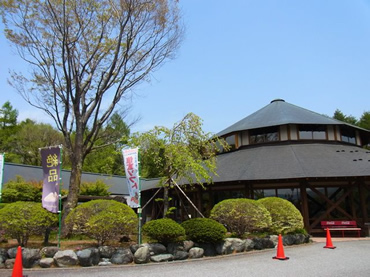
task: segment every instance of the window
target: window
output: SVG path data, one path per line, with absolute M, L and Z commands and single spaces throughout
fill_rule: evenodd
M 278 127 L 270 127 L 268 128 L 263 128 L 252 130 L 249 131 L 250 137 L 250 144 L 262 143 L 267 142 L 278 141 L 279 139 Z
M 341 139 L 343 142 L 347 142 L 352 144 L 356 144 L 356 135 L 355 130 L 343 127 L 341 129 Z
M 225 139 L 228 144 L 229 144 L 230 148 L 230 150 L 235 150 L 236 148 L 236 142 L 235 135 L 232 135 L 225 138 Z
M 299 128 L 299 139 L 306 140 L 304 139 L 311 140 L 325 140 L 326 138 L 326 126 L 324 125 L 300 125 Z

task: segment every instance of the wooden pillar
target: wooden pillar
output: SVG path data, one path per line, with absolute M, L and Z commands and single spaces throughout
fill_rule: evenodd
M 365 183 L 363 182 L 359 182 L 358 184 L 358 188 L 360 200 L 360 208 L 362 215 L 362 225 L 364 226 L 365 223 L 369 222 L 369 219 L 367 211 L 367 207 L 368 203 L 367 203 L 365 198 L 366 190 Z
M 307 187 L 305 183 L 301 181 L 300 185 L 301 203 L 302 213 L 304 224 L 304 226 L 308 233 L 312 232 L 311 231 L 309 220 L 309 211 L 307 195 L 307 190 L 306 192 Z

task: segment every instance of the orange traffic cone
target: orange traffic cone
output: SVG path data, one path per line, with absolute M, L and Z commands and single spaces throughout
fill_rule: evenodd
M 286 257 L 284 253 L 282 238 L 281 234 L 279 234 L 278 240 L 277 251 L 277 255 L 272 259 L 286 260 L 290 258 L 288 257 Z
M 14 265 L 13 268 L 12 277 L 23 277 L 23 273 L 22 258 L 22 250 L 21 246 L 18 246 L 17 252 Z
M 326 242 L 326 246 L 323 247 L 325 248 L 334 249 L 337 247 L 333 246 L 332 242 L 329 228 L 325 229 L 327 230 Z

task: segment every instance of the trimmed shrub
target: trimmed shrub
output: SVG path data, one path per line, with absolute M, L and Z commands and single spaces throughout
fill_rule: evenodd
M 91 238 L 96 239 L 99 245 L 102 245 L 110 240 L 118 240 L 124 236 L 128 236 L 136 232 L 138 220 L 135 213 L 128 205 L 112 200 L 93 200 L 77 206 L 66 218 L 66 224 L 73 234 L 83 234 Z
M 57 214 L 52 213 L 42 208 L 41 203 L 19 201 L 19 202 L 12 203 L 7 205 L 0 210 L 0 229 L 5 232 L 6 236 L 10 238 L 16 239 L 20 246 L 26 246 L 29 238 L 32 235 L 40 235 L 44 233 L 48 229 L 58 224 L 58 218 Z
M 210 218 L 214 219 L 225 226 L 229 232 L 233 233 L 239 237 L 243 237 L 246 232 L 252 233 L 253 232 L 262 232 L 268 230 L 271 224 L 271 218 L 270 214 L 264 206 L 256 201 L 251 199 L 241 198 L 236 199 L 228 199 L 221 202 L 215 205 L 211 211 Z
M 225 227 L 220 223 L 212 219 L 206 218 L 195 218 L 183 222 L 181 225 L 185 230 L 186 235 L 187 239 L 200 243 L 214 243 L 223 240 L 227 231 Z
M 152 240 L 154 240 L 165 245 L 171 242 L 175 242 L 181 240 L 185 235 L 185 231 L 183 227 L 179 224 L 173 220 L 168 218 L 164 218 L 162 219 L 152 220 L 144 224 L 142 230 L 144 235 L 148 236 Z
M 80 195 L 99 196 L 109 196 L 110 194 L 109 190 L 109 186 L 103 182 L 104 181 L 98 179 L 96 182 L 82 182 L 81 184 L 80 191 Z
M 272 219 L 272 223 L 270 229 L 271 232 L 275 234 L 286 234 L 296 232 L 301 232 L 304 227 L 303 218 L 300 212 L 292 203 L 287 200 L 277 197 L 268 197 L 257 200 L 258 202 L 265 206 L 270 213 Z
M 27 182 L 20 176 L 16 176 L 16 179 L 8 181 L 5 185 L 2 191 L 2 202 L 9 203 L 18 201 L 22 201 L 41 202 L 42 192 L 42 181 L 38 182 Z

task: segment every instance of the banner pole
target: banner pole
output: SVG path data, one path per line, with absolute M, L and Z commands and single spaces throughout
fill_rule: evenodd
M 140 149 L 138 148 L 138 175 L 139 189 L 138 200 L 139 204 L 138 211 L 138 244 L 140 245 L 142 242 L 141 226 L 142 224 L 142 216 L 141 199 L 141 177 L 140 175 L 141 171 L 140 154 Z
M 58 248 L 60 248 L 61 240 L 61 229 L 62 209 L 61 193 L 61 189 L 62 171 L 62 145 L 59 146 L 60 150 L 60 164 L 59 181 L 59 223 L 58 240 Z
M 1 154 L 2 158 L 0 166 L 1 166 L 0 179 L 0 204 L 2 200 L 2 190 L 3 178 L 4 174 L 5 160 L 5 153 Z

